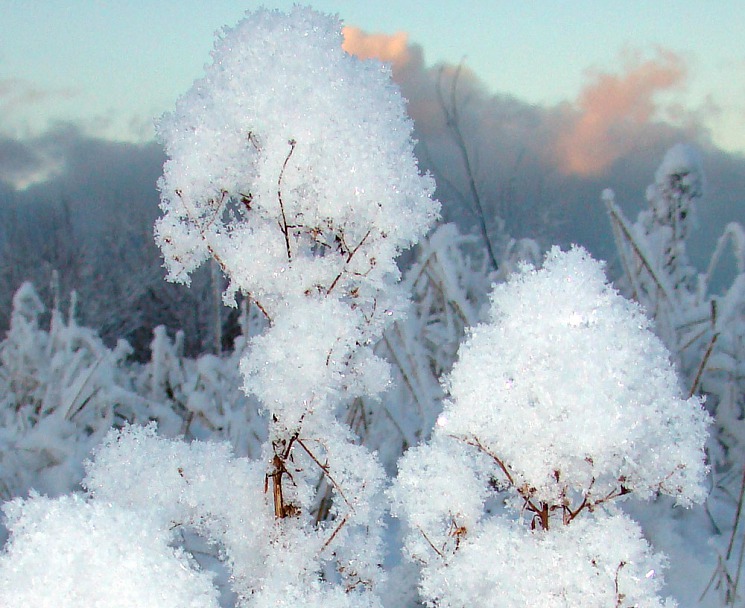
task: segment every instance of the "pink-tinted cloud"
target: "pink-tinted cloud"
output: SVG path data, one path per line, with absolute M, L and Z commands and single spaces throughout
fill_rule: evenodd
M 568 118 L 568 123 L 562 130 L 556 143 L 557 160 L 564 173 L 578 174 L 585 176 L 600 173 L 614 161 L 630 151 L 638 143 L 640 134 L 654 118 L 659 108 L 657 97 L 658 93 L 683 85 L 686 75 L 686 68 L 681 57 L 672 52 L 658 49 L 656 57 L 642 61 L 638 56 L 626 57 L 624 71 L 620 74 L 594 73 L 590 82 L 581 92 L 575 104 L 575 111 Z
M 395 71 L 401 70 L 412 61 L 412 54 L 408 42 L 408 34 L 404 32 L 398 32 L 392 35 L 384 34 L 369 34 L 356 27 L 348 26 L 343 29 L 344 40 L 343 47 L 346 52 L 362 59 L 368 59 L 375 58 L 390 64 Z
M 344 50 L 362 59 L 377 59 L 389 64 L 392 69 L 394 81 L 400 86 L 405 97 L 408 101 L 408 113 L 416 123 L 420 135 L 442 129 L 442 111 L 438 104 L 435 91 L 438 68 L 425 67 L 422 46 L 410 42 L 408 34 L 402 31 L 392 34 L 368 33 L 356 27 L 346 26 L 343 32 L 345 39 L 343 46 Z M 452 72 L 452 68 L 445 67 L 446 71 Z

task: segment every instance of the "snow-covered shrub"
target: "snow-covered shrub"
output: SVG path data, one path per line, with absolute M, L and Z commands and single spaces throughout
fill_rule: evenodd
M 503 590 L 502 605 L 641 606 L 659 606 L 656 582 L 644 578 L 660 569 L 661 559 L 652 556 L 636 525 L 614 511 L 613 500 L 630 494 L 645 499 L 661 493 L 671 495 L 685 505 L 705 499 L 703 448 L 708 417 L 697 397 L 685 398 L 668 353 L 638 306 L 620 296 L 606 282 L 602 267 L 579 248 L 565 254 L 554 248 L 539 271 L 528 265 L 492 293 L 489 321 L 472 329 L 446 384 L 450 398 L 438 420 L 431 442 L 408 451 L 399 464 L 399 475 L 392 493 L 396 511 L 407 523 L 406 549 L 411 557 L 423 564 L 421 591 L 425 599 L 440 606 L 490 605 L 490 590 Z M 496 501 L 505 495 L 505 506 Z
M 339 573 L 349 588 L 371 586 L 379 541 L 374 496 L 383 473 L 378 463 L 336 418 L 337 407 L 355 398 L 380 392 L 389 379 L 387 364 L 373 353 L 372 346 L 400 312 L 404 300 L 394 285 L 400 277 L 394 256 L 423 236 L 437 213 L 431 180 L 419 174 L 413 154 L 410 123 L 388 70 L 376 62 L 362 62 L 342 52 L 339 22 L 298 7 L 287 16 L 263 10 L 253 14 L 217 42 L 208 72 L 161 122 L 159 131 L 169 156 L 160 185 L 164 215 L 156 224 L 156 238 L 164 253 L 170 279 L 182 281 L 209 256 L 216 259 L 230 281 L 226 302 L 239 290 L 264 311 L 270 327 L 252 340 L 241 364 L 246 391 L 258 397 L 270 420 L 269 439 L 262 454 L 276 520 L 286 520 L 285 559 L 291 560 L 317 532 L 313 524 L 329 516 L 335 523 L 326 543 L 312 560 L 320 573 L 321 560 L 337 560 Z M 370 552 L 363 559 L 356 544 L 364 536 Z M 331 507 L 322 501 L 331 487 Z
M 155 329 L 151 346 L 151 358 L 145 365 L 133 367 L 131 372 L 136 391 L 150 403 L 151 418 L 158 421 L 159 433 L 169 437 L 182 436 L 188 439 L 228 440 L 237 455 L 257 456 L 266 437 L 266 420 L 257 413 L 257 401 L 241 390 L 243 379 L 239 370 L 239 362 L 244 353 L 246 340 L 242 335 L 237 338 L 232 351 L 219 356 L 205 354 L 193 359 L 183 355 L 183 335 L 180 331 L 172 341 L 162 325 Z M 132 419 L 142 421 L 142 417 Z
M 142 513 L 101 501 L 88 501 L 76 494 L 53 499 L 35 495 L 27 501 L 18 499 L 3 506 L 12 538 L 0 556 L 0 605 L 9 608 L 32 606 L 38 607 L 73 608 L 100 606 L 115 608 L 161 608 L 165 606 L 188 608 L 218 608 L 217 595 L 209 574 L 191 568 L 192 557 L 172 546 L 177 529 L 169 530 Z

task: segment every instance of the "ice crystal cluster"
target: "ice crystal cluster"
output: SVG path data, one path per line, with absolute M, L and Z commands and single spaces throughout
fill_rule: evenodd
M 8 608 L 27 606 L 65 608 L 77 608 L 81 606 L 160 608 L 164 606 L 191 608 L 218 608 L 217 592 L 208 573 L 193 568 L 193 559 L 183 551 L 172 547 L 174 533 L 154 522 L 150 512 L 144 513 L 101 501 L 88 501 L 78 495 L 69 495 L 54 500 L 36 495 L 24 502 L 19 499 L 4 506 L 11 538 L 6 550 L 0 557 L 0 604 Z
M 429 444 L 405 453 L 392 495 L 397 513 L 408 522 L 407 550 L 414 559 L 424 562 L 422 589 L 425 598 L 442 606 L 489 605 L 489 589 L 502 589 L 505 605 L 658 606 L 657 585 L 644 577 L 660 570 L 660 559 L 653 557 L 636 524 L 612 512 L 614 500 L 629 495 L 647 498 L 659 493 L 672 495 L 683 505 L 704 499 L 703 481 L 706 473 L 703 450 L 708 418 L 698 398 L 685 398 L 665 347 L 652 333 L 639 307 L 622 297 L 606 283 L 602 266 L 579 247 L 565 253 L 554 248 L 539 271 L 528 265 L 493 291 L 489 321 L 473 329 L 446 384 L 450 396 Z M 504 509 L 495 504 L 497 490 L 505 490 L 508 497 Z
M 288 297 L 355 293 L 357 307 L 369 310 L 381 287 L 387 287 L 398 274 L 394 259 L 399 250 L 416 242 L 429 227 L 438 210 L 430 198 L 434 181 L 419 174 L 413 155 L 412 124 L 406 116 L 404 101 L 391 81 L 389 69 L 375 61 L 362 61 L 343 52 L 339 21 L 296 7 L 289 16 L 261 10 L 226 32 L 216 44 L 208 71 L 178 102 L 175 111 L 162 119 L 158 130 L 169 157 L 160 183 L 163 217 L 157 222 L 157 239 L 164 253 L 170 278 L 187 282 L 190 271 L 214 255 L 232 280 L 232 289 L 240 289 L 262 303 L 270 316 L 276 315 Z

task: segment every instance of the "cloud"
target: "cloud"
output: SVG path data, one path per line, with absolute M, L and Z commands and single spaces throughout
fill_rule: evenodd
M 112 141 L 89 135 L 78 125 L 67 123 L 57 123 L 50 129 L 34 137 L 17 138 L 0 135 L 0 182 L 15 191 L 14 199 L 21 204 L 52 202 L 69 199 L 81 222 L 101 222 L 112 209 L 129 208 L 146 204 L 153 209 L 153 217 L 158 204 L 155 183 L 161 172 L 164 154 L 161 146 L 154 142 L 139 144 Z M 6 202 L 0 199 L 0 207 Z
M 436 94 L 439 85 L 446 96 L 450 96 L 449 87 L 458 66 L 446 64 L 437 64 L 429 67 L 425 65 L 423 49 L 420 45 L 410 42 L 407 32 L 398 32 L 393 34 L 375 33 L 368 33 L 356 27 L 346 26 L 343 32 L 345 39 L 343 47 L 347 52 L 363 59 L 376 59 L 390 65 L 394 81 L 399 85 L 408 103 L 408 114 L 415 121 L 418 136 L 443 136 L 445 129 L 444 116 Z M 463 65 L 459 70 L 458 98 L 467 97 L 474 91 L 483 88 L 478 78 L 467 66 Z
M 21 139 L 0 135 L 0 181 L 18 191 L 25 190 L 34 184 L 47 182 L 63 170 L 64 156 L 55 144 L 53 135 L 53 130 L 41 136 L 30 138 Z
M 12 138 L 0 136 L 0 181 L 7 182 L 16 188 L 20 188 L 24 186 L 29 177 L 39 170 L 41 165 L 41 161 L 35 151 L 27 143 Z
M 587 84 L 576 99 L 551 106 L 531 105 L 513 97 L 491 92 L 467 66 L 461 68 L 454 95 L 458 119 L 473 166 L 474 175 L 490 228 L 496 230 L 502 219 L 508 232 L 514 237 L 539 236 L 545 245 L 581 243 L 599 257 L 610 260 L 614 254 L 612 237 L 599 194 L 610 186 L 631 218 L 645 205 L 644 192 L 667 148 L 683 140 L 700 147 L 710 184 L 718 183 L 700 212 L 702 229 L 692 237 L 702 241 L 699 251 L 710 251 L 711 244 L 725 223 L 742 214 L 745 186 L 735 176 L 745 174 L 745 159 L 720 151 L 713 145 L 704 121 L 715 109 L 710 105 L 691 111 L 671 103 L 670 95 L 686 84 L 687 68 L 682 56 L 659 48 L 650 57 L 626 51 L 616 72 L 590 72 Z M 345 48 L 358 56 L 392 62 L 394 79 L 409 102 L 408 110 L 414 121 L 420 165 L 435 175 L 445 221 L 454 221 L 467 228 L 476 221 L 468 210 L 469 188 L 461 154 L 446 124 L 436 87 L 440 86 L 444 103 L 451 105 L 451 87 L 457 66 L 445 64 L 426 65 L 421 47 L 412 43 L 405 33 L 370 35 L 357 28 L 347 28 Z
M 414 54 L 408 43 L 408 34 L 404 32 L 398 32 L 392 35 L 384 34 L 368 34 L 359 28 L 347 25 L 343 30 L 344 41 L 343 48 L 346 52 L 362 59 L 369 59 L 374 58 L 390 64 L 394 70 L 399 71 L 411 62 Z
M 52 98 L 59 98 L 68 99 L 72 97 L 76 94 L 74 90 L 69 88 L 54 90 L 46 90 L 38 88 L 31 83 L 25 80 L 17 78 L 11 78 L 7 79 L 0 79 L 0 112 L 4 115 L 10 114 L 19 108 L 42 103 Z
M 587 86 L 582 90 L 567 117 L 567 127 L 559 136 L 555 148 L 559 165 L 566 174 L 591 175 L 600 173 L 616 160 L 631 151 L 639 140 L 644 128 L 656 119 L 660 108 L 657 94 L 682 86 L 686 77 L 686 67 L 682 58 L 669 50 L 658 49 L 655 57 L 642 61 L 638 55 L 626 55 L 623 73 L 615 74 L 594 72 Z M 676 114 L 682 111 L 676 107 Z

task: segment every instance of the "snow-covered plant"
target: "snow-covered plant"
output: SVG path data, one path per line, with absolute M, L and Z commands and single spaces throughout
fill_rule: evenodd
M 742 461 L 745 431 L 741 422 L 745 412 L 743 362 L 745 358 L 745 339 L 743 325 L 745 311 L 745 228 L 736 222 L 728 224 L 718 242 L 706 271 L 701 273 L 688 262 L 687 242 L 697 205 L 702 198 L 704 178 L 698 155 L 690 146 L 679 144 L 668 150 L 655 175 L 655 181 L 647 190 L 648 208 L 640 212 L 633 224 L 626 219 L 610 190 L 604 193 L 623 273 L 619 285 L 624 294 L 638 301 L 654 321 L 655 330 L 669 349 L 681 375 L 692 393 L 705 394 L 708 411 L 715 415 L 717 445 L 712 445 L 711 458 L 718 471 L 728 471 L 733 464 L 739 466 Z M 731 246 L 737 272 L 731 284 L 719 294 L 711 293 L 711 279 L 728 244 Z
M 668 493 L 684 506 L 705 499 L 703 449 L 708 418 L 698 398 L 684 396 L 668 353 L 638 306 L 622 297 L 606 283 L 602 266 L 580 248 L 564 253 L 554 248 L 539 271 L 528 264 L 492 293 L 489 321 L 472 329 L 446 382 L 449 398 L 428 444 L 409 450 L 402 458 L 392 496 L 397 514 L 407 522 L 406 550 L 423 568 L 420 592 L 427 601 L 440 606 L 488 606 L 498 597 L 501 605 L 660 606 L 658 572 L 663 560 L 652 554 L 637 525 L 614 510 L 614 500 L 629 495 L 645 498 Z
M 151 344 L 151 359 L 144 365 L 134 368 L 132 372 L 134 384 L 138 394 L 172 415 L 157 417 L 159 433 L 168 437 L 181 436 L 190 439 L 228 440 L 236 454 L 257 456 L 266 437 L 266 421 L 258 415 L 256 401 L 242 391 L 243 379 L 239 370 L 239 362 L 245 351 L 245 339 L 241 336 L 235 340 L 234 350 L 219 357 L 208 353 L 194 359 L 185 357 L 183 351 L 183 334 L 179 331 L 174 340 L 170 339 L 164 326 L 157 326 Z
M 683 144 L 677 144 L 668 150 L 655 174 L 655 182 L 648 187 L 646 195 L 650 209 L 641 213 L 638 220 L 649 243 L 654 250 L 653 254 L 660 267 L 671 280 L 673 289 L 690 289 L 695 278 L 694 272 L 688 261 L 685 243 L 695 219 L 696 205 L 703 195 L 704 178 L 699 155 L 693 147 Z
M 375 61 L 362 61 L 343 52 L 340 21 L 297 6 L 288 15 L 260 9 L 218 38 L 207 71 L 160 122 L 158 130 L 168 155 L 160 185 L 163 214 L 155 228 L 170 279 L 188 283 L 191 272 L 212 257 L 230 281 L 224 297 L 229 304 L 240 291 L 265 313 L 269 328 L 251 339 L 241 365 L 246 391 L 259 399 L 269 421 L 268 439 L 257 462 L 236 459 L 223 447 L 189 445 L 133 430 L 110 436 L 85 481 L 92 499 L 133 511 L 155 511 L 155 523 L 168 530 L 180 526 L 194 529 L 220 548 L 240 605 L 263 606 L 298 605 L 331 607 L 379 605 L 374 588 L 380 578 L 383 469 L 376 458 L 336 416 L 354 399 L 382 391 L 389 379 L 388 363 L 373 353 L 373 345 L 405 306 L 395 256 L 423 236 L 439 213 L 430 177 L 420 175 L 413 153 L 412 125 L 388 68 Z M 30 542 L 23 524 L 10 540 L 10 552 Z
M 656 330 L 677 360 L 683 356 L 691 355 L 694 360 L 699 352 L 689 346 L 708 319 L 708 311 L 704 311 L 703 320 L 697 305 L 702 303 L 698 293 L 695 268 L 689 262 L 686 249 L 686 241 L 694 222 L 697 203 L 703 195 L 703 173 L 697 152 L 689 146 L 680 144 L 669 149 L 655 175 L 655 182 L 648 187 L 646 195 L 648 208 L 640 212 L 635 223 L 631 225 L 616 204 L 612 191 L 607 190 L 602 194 L 609 213 L 624 274 L 621 286 L 625 293 L 640 303 L 655 320 Z
M 153 512 L 146 514 L 102 501 L 87 501 L 79 495 L 68 495 L 55 499 L 34 495 L 29 501 L 17 499 L 4 506 L 12 540 L 0 556 L 0 604 L 8 607 L 35 606 L 54 606 L 58 608 L 77 608 L 81 606 L 160 608 L 164 606 L 198 608 L 218 608 L 217 594 L 208 572 L 200 572 L 192 567 L 193 558 L 173 546 L 176 532 L 162 526 Z
M 318 526 L 329 510 L 318 502 L 318 487 L 326 483 L 335 495 L 325 540 L 317 549 L 317 560 L 338 560 L 341 577 L 350 588 L 369 585 L 378 560 L 374 498 L 382 473 L 373 455 L 355 444 L 351 433 L 336 419 L 336 408 L 354 398 L 379 392 L 388 382 L 387 364 L 373 353 L 372 345 L 401 310 L 402 297 L 394 287 L 400 275 L 394 257 L 421 237 L 436 216 L 431 180 L 420 175 L 413 155 L 412 126 L 388 70 L 376 62 L 362 62 L 341 50 L 340 22 L 297 7 L 287 16 L 267 11 L 256 12 L 217 42 L 208 72 L 160 123 L 159 131 L 169 156 L 160 185 L 164 215 L 155 228 L 171 280 L 188 281 L 188 273 L 210 256 L 217 260 L 230 281 L 226 301 L 239 289 L 266 313 L 271 327 L 253 339 L 241 364 L 247 391 L 259 398 L 270 419 L 269 438 L 263 454 L 275 519 L 284 520 L 286 560 L 317 542 Z M 369 534 L 365 550 L 353 544 Z
M 119 366 L 130 350 L 123 340 L 113 350 L 106 347 L 94 330 L 79 326 L 74 319 L 74 302 L 67 320 L 58 309 L 52 311 L 48 329 L 41 326 L 41 319 L 46 310 L 32 284 L 24 283 L 14 296 L 10 330 L 0 345 L 0 498 L 6 499 L 24 494 L 31 488 L 55 494 L 69 491 L 79 482 L 83 474 L 82 462 L 92 447 L 100 441 L 113 423 L 116 409 L 136 403 L 137 399 L 128 389 L 126 379 Z

